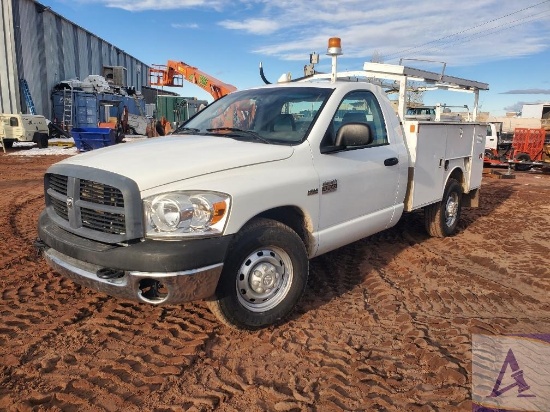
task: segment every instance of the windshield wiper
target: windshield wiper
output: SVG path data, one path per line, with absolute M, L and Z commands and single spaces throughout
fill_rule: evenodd
M 245 130 L 237 128 L 227 127 L 218 127 L 220 128 L 215 128 L 205 129 L 209 132 L 227 131 L 236 134 L 240 134 L 250 136 L 256 139 L 257 140 L 267 144 L 271 144 L 271 142 L 263 137 L 257 133 L 249 130 Z
M 199 133 L 200 131 L 201 130 L 196 128 L 182 127 L 178 127 L 171 133 L 174 134 L 180 134 L 195 133 Z

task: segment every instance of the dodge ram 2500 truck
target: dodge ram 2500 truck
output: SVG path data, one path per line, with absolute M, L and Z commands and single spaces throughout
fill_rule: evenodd
M 45 209 L 40 215 L 38 227 L 44 258 L 57 272 L 85 286 L 118 297 L 154 304 L 175 304 L 203 298 L 223 323 L 253 330 L 275 323 L 288 316 L 305 289 L 309 259 L 396 225 L 403 212 L 424 208 L 427 231 L 436 237 L 455 234 L 462 205 L 475 206 L 481 181 L 486 124 L 401 121 L 381 87 L 362 81 L 340 81 L 337 73 L 333 82 L 321 79 L 264 86 L 232 93 L 216 101 L 185 123 L 174 135 L 104 148 L 71 157 L 51 166 L 45 174 Z M 486 84 L 473 82 L 464 86 L 483 90 Z M 438 79 L 446 87 L 456 79 Z M 363 72 L 372 77 L 372 66 Z M 405 106 L 400 107 L 404 120 Z

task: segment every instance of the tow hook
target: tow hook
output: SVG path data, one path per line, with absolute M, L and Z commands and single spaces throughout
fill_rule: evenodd
M 33 245 L 39 257 L 40 256 L 41 256 L 45 249 L 49 248 L 48 247 L 40 238 L 38 238 L 34 241 Z
M 98 278 L 106 280 L 118 279 L 124 277 L 125 273 L 123 270 L 107 268 L 102 268 L 97 271 L 96 274 Z

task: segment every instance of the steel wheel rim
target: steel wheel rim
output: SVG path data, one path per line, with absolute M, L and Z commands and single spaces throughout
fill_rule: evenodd
M 293 271 L 292 262 L 288 253 L 281 249 L 274 247 L 257 249 L 246 258 L 241 266 L 237 275 L 236 284 L 237 294 L 239 302 L 247 309 L 254 312 L 264 312 L 275 308 L 287 295 L 291 287 L 293 276 Z
M 447 226 L 449 227 L 453 226 L 456 221 L 458 214 L 458 210 L 459 204 L 458 195 L 455 191 L 449 195 L 446 203 L 445 210 L 445 221 Z

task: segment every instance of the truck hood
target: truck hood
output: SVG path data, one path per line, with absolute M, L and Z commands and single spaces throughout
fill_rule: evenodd
M 64 160 L 60 163 L 84 166 L 104 170 L 128 177 L 136 182 L 140 190 L 144 190 L 181 180 L 230 169 L 257 164 L 282 160 L 291 156 L 294 151 L 293 147 L 287 146 L 260 143 L 239 141 L 228 137 L 184 135 L 186 136 L 153 138 L 131 143 L 125 143 L 80 154 Z

